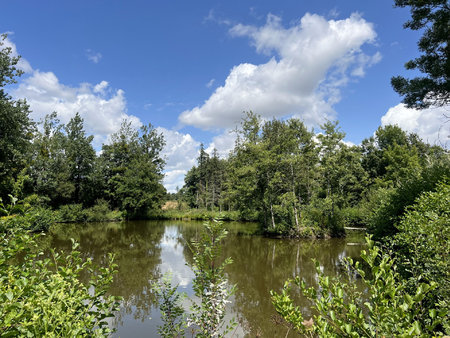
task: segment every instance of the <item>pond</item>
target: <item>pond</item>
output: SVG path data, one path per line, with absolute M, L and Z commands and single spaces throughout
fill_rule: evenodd
M 118 270 L 110 291 L 113 295 L 123 297 L 120 310 L 110 324 L 116 328 L 115 337 L 157 337 L 157 326 L 161 324 L 159 310 L 155 307 L 153 297 L 150 290 L 150 281 L 158 279 L 164 274 L 170 271 L 174 283 L 179 284 L 179 289 L 192 297 L 191 283 L 194 276 L 190 268 L 192 261 L 192 254 L 186 244 L 200 232 L 203 226 L 201 222 L 163 221 L 130 221 L 126 222 L 76 224 L 58 224 L 44 240 L 48 246 L 61 250 L 70 249 L 72 237 L 80 243 L 80 250 L 85 258 L 90 257 L 98 265 L 104 264 L 107 259 L 107 253 L 111 252 L 115 254 Z M 306 280 L 309 285 L 317 285 L 317 276 L 312 259 L 316 259 L 325 273 L 329 275 L 343 274 L 345 270 L 340 261 L 344 257 L 359 257 L 364 234 L 352 233 L 344 239 L 310 240 L 281 240 L 252 235 L 257 229 L 257 225 L 250 223 L 228 223 L 229 234 L 224 244 L 223 252 L 225 257 L 231 257 L 234 261 L 226 270 L 229 282 L 236 285 L 236 291 L 232 298 L 228 313 L 237 320 L 239 324 L 233 337 L 284 337 L 288 329 L 280 323 L 272 306 L 269 293 L 271 289 L 280 290 L 285 280 L 299 275 Z M 298 303 L 309 317 L 309 303 L 299 296 Z M 357 278 L 354 283 L 361 283 Z

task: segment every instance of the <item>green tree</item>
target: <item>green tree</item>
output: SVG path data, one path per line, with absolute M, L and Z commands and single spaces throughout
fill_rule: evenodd
M 31 160 L 31 165 L 28 170 L 32 183 L 32 191 L 43 197 L 48 199 L 53 206 L 57 206 L 66 203 L 71 203 L 75 189 L 75 186 L 71 177 L 70 165 L 66 154 L 66 150 L 68 141 L 64 131 L 64 125 L 60 123 L 56 112 L 46 116 L 42 123 L 42 131 L 37 131 L 33 140 L 33 152 Z
M 90 183 L 89 178 L 93 170 L 94 162 L 96 155 L 91 143 L 93 139 L 93 136 L 86 136 L 83 125 L 83 120 L 77 112 L 66 126 L 65 129 L 67 136 L 67 141 L 65 149 L 65 153 L 68 163 L 70 175 L 70 180 L 74 186 L 74 191 L 73 202 L 78 203 L 87 201 L 87 188 Z
M 20 57 L 13 57 L 11 47 L 4 47 L 4 42 L 6 39 L 6 33 L 0 36 L 0 198 L 6 199 L 8 194 L 12 192 L 14 183 L 20 173 L 26 166 L 28 153 L 35 128 L 34 124 L 29 117 L 29 107 L 24 100 L 14 101 L 5 91 L 4 86 L 16 82 L 16 77 L 20 76 L 23 72 L 17 67 Z
M 406 70 L 416 69 L 425 74 L 425 76 L 408 79 L 401 76 L 393 77 L 391 83 L 395 91 L 404 97 L 403 101 L 408 107 L 421 109 L 431 106 L 442 106 L 450 103 L 450 83 L 449 79 L 450 75 L 450 47 L 449 43 L 450 29 L 450 7 L 447 0 L 395 0 L 395 6 L 400 7 L 409 7 L 411 12 L 411 19 L 404 24 L 404 28 L 408 28 L 414 30 L 425 30 L 418 43 L 419 51 L 423 53 L 418 58 L 408 61 L 405 65 Z
M 131 126 L 131 122 L 126 120 L 122 122 L 120 130 L 111 136 L 111 143 L 103 146 L 103 151 L 101 157 L 101 162 L 104 166 L 105 177 L 107 181 L 106 186 L 106 190 L 112 203 L 113 207 L 118 207 L 127 212 L 127 217 L 140 217 L 145 216 L 147 211 L 159 208 L 166 190 L 162 185 L 164 160 L 161 158 L 160 153 L 164 145 L 163 135 L 158 133 L 151 124 L 141 128 L 140 132 Z

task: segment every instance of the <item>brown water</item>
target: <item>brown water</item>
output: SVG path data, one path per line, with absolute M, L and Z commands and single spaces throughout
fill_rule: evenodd
M 157 337 L 157 326 L 161 324 L 159 311 L 154 304 L 154 300 L 150 291 L 150 281 L 157 279 L 171 270 L 173 282 L 179 284 L 179 289 L 192 296 L 191 284 L 193 276 L 191 269 L 192 255 L 185 243 L 192 238 L 202 229 L 202 222 L 160 221 L 135 221 L 118 223 L 58 224 L 45 239 L 49 247 L 66 250 L 71 247 L 71 237 L 80 243 L 80 250 L 85 258 L 89 257 L 101 266 L 107 259 L 107 253 L 111 252 L 115 254 L 118 270 L 111 288 L 111 294 L 123 297 L 120 311 L 111 323 L 117 330 L 114 336 L 121 337 Z M 344 257 L 358 257 L 363 239 L 362 234 L 353 234 L 344 239 L 314 240 L 289 240 L 271 239 L 251 234 L 258 229 L 255 224 L 243 223 L 228 223 L 229 233 L 224 246 L 224 255 L 232 257 L 234 263 L 227 268 L 228 281 L 237 287 L 228 311 L 239 323 L 234 337 L 284 337 L 287 331 L 286 327 L 279 323 L 270 301 L 269 290 L 280 290 L 285 280 L 299 274 L 311 285 L 317 285 L 317 275 L 311 259 L 316 259 L 325 273 L 331 275 L 344 274 L 344 269 L 339 261 Z M 298 302 L 305 314 L 310 315 L 309 303 L 298 295 Z

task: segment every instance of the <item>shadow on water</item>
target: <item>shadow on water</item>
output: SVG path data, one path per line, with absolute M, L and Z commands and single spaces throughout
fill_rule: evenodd
M 163 274 L 170 271 L 174 282 L 189 295 L 193 294 L 191 286 L 193 274 L 190 268 L 192 261 L 192 254 L 186 243 L 200 234 L 202 222 L 164 221 L 133 221 L 117 223 L 59 224 L 43 239 L 46 246 L 62 250 L 70 250 L 72 237 L 80 243 L 80 250 L 84 258 L 90 257 L 97 265 L 104 265 L 110 252 L 115 255 L 115 262 L 119 268 L 109 293 L 123 297 L 121 309 L 111 324 L 117 328 L 116 336 L 125 337 L 157 337 L 157 327 L 160 323 L 159 311 L 154 304 L 154 299 L 150 290 L 150 281 L 160 278 Z M 229 234 L 224 244 L 223 253 L 224 257 L 232 256 L 233 262 L 226 271 L 230 283 L 238 285 L 230 309 L 240 324 L 235 336 L 269 337 L 284 336 L 287 329 L 282 325 L 276 323 L 276 314 L 270 301 L 269 290 L 280 290 L 285 280 L 299 275 L 306 280 L 309 285 L 317 286 L 317 275 L 311 259 L 316 259 L 325 273 L 331 275 L 342 274 L 344 270 L 340 262 L 343 257 L 359 257 L 363 235 L 358 234 L 346 239 L 314 240 L 279 240 L 250 235 L 257 231 L 257 225 L 249 223 L 228 223 Z M 300 295 L 296 295 L 298 303 L 306 314 L 310 316 L 309 305 Z

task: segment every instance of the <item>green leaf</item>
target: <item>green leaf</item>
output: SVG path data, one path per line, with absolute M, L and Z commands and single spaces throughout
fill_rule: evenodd
M 11 291 L 9 291 L 5 293 L 5 295 L 10 302 L 12 300 L 14 295 L 13 294 Z

